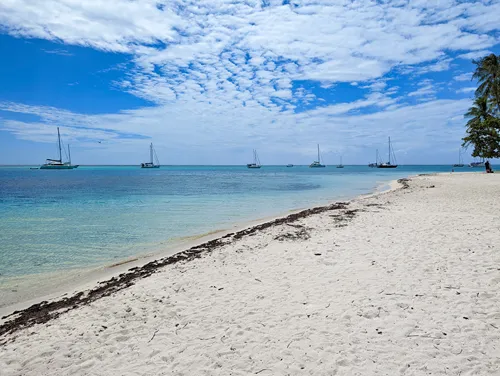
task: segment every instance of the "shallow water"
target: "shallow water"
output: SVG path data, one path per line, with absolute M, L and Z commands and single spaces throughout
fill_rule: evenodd
M 229 228 L 239 223 L 335 200 L 347 199 L 373 191 L 384 182 L 418 173 L 451 171 L 451 166 L 402 166 L 393 170 L 383 170 L 359 166 L 347 166 L 341 170 L 333 166 L 320 169 L 311 169 L 306 166 L 285 167 L 277 166 L 265 166 L 257 171 L 238 166 L 167 166 L 160 169 L 146 170 L 133 166 L 83 166 L 75 170 L 52 171 L 48 170 L 34 170 L 24 167 L 0 167 L 0 284 L 16 277 L 110 264 L 129 256 L 149 253 L 166 247 L 179 239 L 216 230 Z

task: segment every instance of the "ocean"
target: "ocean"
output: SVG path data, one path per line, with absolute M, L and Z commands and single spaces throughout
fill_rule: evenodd
M 337 200 L 345 200 L 380 189 L 391 180 L 419 173 L 444 172 L 451 171 L 451 166 L 401 166 L 396 169 L 385 170 L 360 166 L 346 166 L 342 170 L 331 166 L 313 170 L 305 166 L 264 166 L 260 169 L 251 170 L 243 166 L 163 166 L 159 169 L 141 169 L 137 166 L 82 166 L 74 170 L 30 170 L 27 166 L 13 167 L 0 167 L 0 287 L 12 281 L 84 268 L 96 268 L 116 263 L 129 257 L 153 254 L 186 239 L 258 219 Z M 469 171 L 473 169 L 464 168 L 458 170 Z

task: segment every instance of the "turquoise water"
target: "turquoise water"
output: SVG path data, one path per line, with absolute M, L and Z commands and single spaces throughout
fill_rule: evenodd
M 258 171 L 236 166 L 175 166 L 152 170 L 144 170 L 134 166 L 83 166 L 75 170 L 54 171 L 46 170 L 31 170 L 27 167 L 0 167 L 0 284 L 13 277 L 104 265 L 116 262 L 127 257 L 155 252 L 183 238 L 222 229 L 227 229 L 239 223 L 339 199 L 346 199 L 373 191 L 384 182 L 418 173 L 451 171 L 450 166 L 402 166 L 393 170 L 382 170 L 359 166 L 347 166 L 343 169 L 337 169 L 333 166 L 322 169 L 311 169 L 306 166 L 296 166 L 292 168 L 265 166 Z

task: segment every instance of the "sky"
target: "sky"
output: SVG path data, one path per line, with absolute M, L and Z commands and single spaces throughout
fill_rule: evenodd
M 376 148 L 385 154 L 389 135 L 399 164 L 456 164 L 466 121 L 463 115 L 472 104 L 476 84 L 471 78 L 474 67 L 472 60 L 493 53 L 500 54 L 500 0 L 470 1 L 435 0 L 431 1 L 238 0 L 43 0 L 1 0 L 0 11 L 0 164 L 42 164 L 46 158 L 55 158 L 58 126 L 65 145 L 70 144 L 73 164 L 138 164 L 147 160 L 152 141 L 162 164 L 245 164 L 251 162 L 253 149 L 257 149 L 262 164 L 309 164 L 316 158 L 316 146 L 319 142 L 325 164 L 336 164 L 342 154 L 344 164 L 366 164 L 374 161 Z M 469 149 L 464 156 L 466 163 L 472 160 Z

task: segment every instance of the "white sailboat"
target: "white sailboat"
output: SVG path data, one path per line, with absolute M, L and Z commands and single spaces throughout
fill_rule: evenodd
M 335 167 L 338 168 L 344 168 L 344 165 L 342 163 L 342 156 L 340 156 L 340 164 Z
M 160 168 L 160 164 L 157 156 L 152 143 L 150 145 L 150 162 L 141 163 L 141 168 Z
M 247 168 L 254 169 L 260 169 L 261 167 L 260 161 L 256 150 L 254 148 L 253 153 L 253 163 L 251 163 L 247 164 Z
M 459 148 L 459 158 L 458 163 L 454 164 L 453 167 L 464 167 L 464 165 L 462 155 L 461 148 Z
M 394 153 L 391 147 L 391 141 L 389 136 L 388 141 L 389 145 L 388 158 L 388 162 L 379 164 L 378 163 L 377 168 L 397 168 L 398 166 L 397 164 L 393 164 L 391 161 L 391 157 L 392 155 L 394 161 L 395 159 Z
M 317 156 L 317 160 L 310 164 L 309 167 L 312 168 L 323 168 L 326 166 L 323 164 L 321 164 L 320 149 L 318 143 L 317 147 L 317 151 L 318 155 Z
M 63 169 L 75 169 L 80 166 L 78 165 L 72 165 L 71 162 L 71 157 L 69 144 L 68 147 L 68 157 L 69 161 L 67 162 L 63 162 L 62 159 L 62 153 L 61 140 L 59 128 L 57 126 L 58 140 L 59 159 L 47 159 L 45 164 L 44 164 L 39 168 L 42 169 L 60 170 Z

